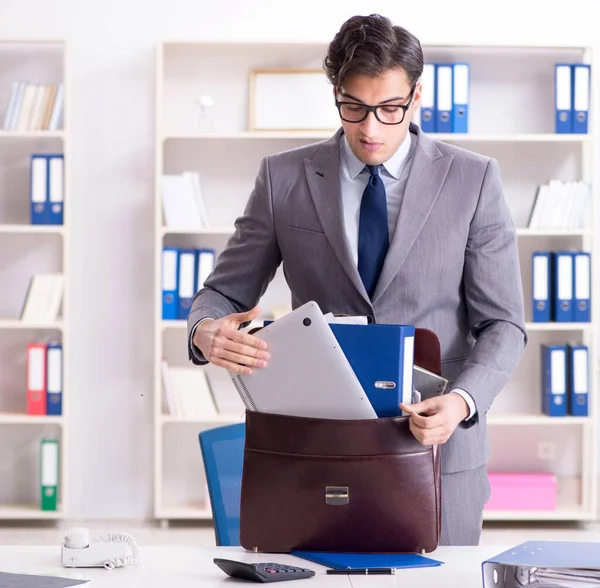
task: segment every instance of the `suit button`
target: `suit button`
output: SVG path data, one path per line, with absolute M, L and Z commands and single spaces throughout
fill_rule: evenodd
M 371 315 L 367 315 L 367 320 L 369 325 L 370 324 L 374 323 L 374 319 Z

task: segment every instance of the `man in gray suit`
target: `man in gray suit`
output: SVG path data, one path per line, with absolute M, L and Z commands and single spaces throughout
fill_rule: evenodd
M 411 431 L 422 444 L 442 444 L 442 545 L 478 544 L 482 525 L 482 511 L 489 494 L 486 463 L 489 455 L 485 415 L 518 363 L 527 340 L 523 314 L 523 299 L 515 230 L 502 190 L 497 161 L 432 139 L 409 121 L 420 101 L 423 54 L 418 38 L 379 15 L 349 18 L 331 42 L 324 64 L 341 120 L 341 129 L 328 140 L 264 158 L 245 210 L 215 268 L 194 300 L 188 320 L 189 354 L 194 364 L 213 363 L 245 374 L 267 366 L 269 356 L 263 342 L 238 328 L 259 315 L 257 304 L 281 262 L 291 291 L 293 308 L 314 299 L 324 312 L 368 316 L 371 323 L 411 324 L 433 330 L 440 339 L 444 375 L 450 379 L 450 393 L 409 406 Z

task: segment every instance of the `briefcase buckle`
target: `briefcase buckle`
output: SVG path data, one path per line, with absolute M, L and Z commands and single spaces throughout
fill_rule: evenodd
M 347 505 L 349 502 L 349 487 L 345 486 L 325 486 L 325 500 L 326 504 L 333 505 Z

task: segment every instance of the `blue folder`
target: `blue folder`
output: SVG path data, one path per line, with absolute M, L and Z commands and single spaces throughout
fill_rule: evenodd
M 362 553 L 338 553 L 322 552 L 300 551 L 292 551 L 291 555 L 305 559 L 330 568 L 339 569 L 409 568 L 432 567 L 442 565 L 444 562 L 417 554 Z
M 378 417 L 390 417 L 402 415 L 399 405 L 403 398 L 405 402 L 410 403 L 412 394 L 412 373 L 414 362 L 414 347 L 415 327 L 411 325 L 401 325 L 379 324 L 362 325 L 341 323 L 331 323 L 330 326 L 338 342 L 367 395 Z

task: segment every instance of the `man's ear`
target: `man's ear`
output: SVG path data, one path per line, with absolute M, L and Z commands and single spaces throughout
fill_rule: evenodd
M 412 112 L 414 112 L 419 108 L 422 94 L 422 86 L 421 82 L 417 82 L 413 95 L 412 106 Z

